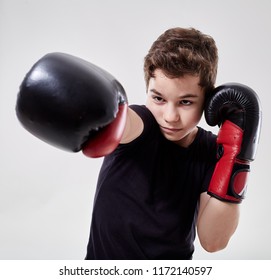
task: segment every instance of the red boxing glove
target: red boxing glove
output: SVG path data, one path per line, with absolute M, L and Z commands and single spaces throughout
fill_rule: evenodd
M 225 84 L 215 89 L 210 100 L 206 103 L 205 116 L 206 120 L 209 125 L 221 125 L 217 140 L 217 154 L 218 160 L 207 192 L 212 196 L 224 201 L 235 203 L 241 203 L 245 193 L 247 184 L 248 174 L 250 170 L 250 162 L 254 160 L 259 139 L 261 124 L 261 116 L 260 103 L 256 94 L 252 89 L 240 84 Z

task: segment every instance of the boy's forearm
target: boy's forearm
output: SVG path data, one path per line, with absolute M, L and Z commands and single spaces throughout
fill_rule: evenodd
M 201 244 L 203 248 L 209 252 L 213 252 L 218 251 L 224 249 L 227 245 L 231 237 L 235 231 L 237 227 L 239 219 L 239 209 L 240 205 L 221 201 L 215 198 L 211 197 L 206 204 L 204 209 L 198 218 L 198 222 L 197 229 L 199 239 Z

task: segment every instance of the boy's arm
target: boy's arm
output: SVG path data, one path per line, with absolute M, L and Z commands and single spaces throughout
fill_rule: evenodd
M 128 107 L 128 103 L 125 91 L 120 83 L 111 74 L 99 67 L 89 62 L 83 60 L 77 57 L 62 53 L 49 53 L 41 58 L 34 64 L 26 75 L 22 83 L 17 97 L 16 110 L 17 116 L 24 128 L 37 137 L 50 144 L 64 150 L 74 152 L 82 151 L 86 156 L 93 157 L 99 157 L 104 156 L 110 153 L 116 148 L 119 143 L 127 143 L 133 140 L 140 135 L 143 130 L 143 121 L 135 112 Z
M 221 201 L 213 197 L 210 197 L 206 192 L 201 194 L 200 199 L 200 203 L 197 226 L 197 231 L 199 240 L 202 246 L 205 250 L 209 252 L 213 252 L 218 251 L 223 249 L 227 246 L 228 242 L 235 231 L 238 225 L 239 217 L 239 204 L 235 204 Z
M 128 108 L 126 122 L 123 135 L 120 142 L 121 143 L 123 144 L 128 143 L 135 139 L 142 133 L 144 125 L 142 120 L 138 114 L 130 108 Z
M 112 152 L 117 146 L 121 140 L 126 124 L 128 105 L 126 94 L 122 86 L 111 74 L 99 67 L 91 63 L 74 56 L 62 53 L 49 53 L 37 61 L 26 75 L 22 83 L 17 97 L 16 110 L 17 116 L 22 125 L 31 133 L 40 139 L 52 145 L 67 151 L 76 152 L 82 150 L 85 155 L 91 157 L 98 157 L 106 155 Z
M 218 161 L 214 170 L 208 189 L 208 194 L 212 197 L 208 197 L 207 193 L 201 195 L 200 202 L 200 207 L 198 219 L 198 232 L 199 238 L 204 248 L 209 251 L 216 251 L 225 247 L 237 227 L 239 214 L 239 205 L 243 200 L 246 188 L 248 174 L 250 170 L 250 162 L 254 160 L 259 138 L 261 122 L 261 113 L 259 100 L 255 92 L 251 89 L 243 85 L 237 84 L 226 84 L 215 89 L 212 97 L 206 105 L 205 114 L 206 120 L 208 124 L 221 126 L 217 139 L 217 153 Z

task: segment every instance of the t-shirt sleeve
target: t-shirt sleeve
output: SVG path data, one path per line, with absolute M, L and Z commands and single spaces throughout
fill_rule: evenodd
M 204 193 L 202 192 L 207 192 L 209 186 L 214 170 L 215 166 L 212 166 L 207 170 L 206 175 L 204 179 L 204 182 L 203 183 L 201 192 Z
M 157 123 L 153 115 L 152 114 L 145 105 L 130 105 L 129 107 L 138 114 L 138 116 L 142 119 L 143 123 L 143 130 L 141 134 L 138 137 L 132 141 L 128 143 L 120 144 L 118 148 L 120 150 L 124 149 L 128 149 L 130 147 L 137 146 L 140 142 L 148 140 L 148 138 L 150 138 L 158 136 L 159 132 L 159 128 Z

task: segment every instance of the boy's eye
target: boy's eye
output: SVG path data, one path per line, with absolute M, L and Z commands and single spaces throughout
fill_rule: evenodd
M 160 103 L 164 101 L 164 99 L 162 97 L 158 96 L 153 96 L 153 98 L 156 102 Z
M 181 99 L 180 104 L 183 105 L 187 106 L 192 104 L 192 102 L 188 100 L 182 100 Z

